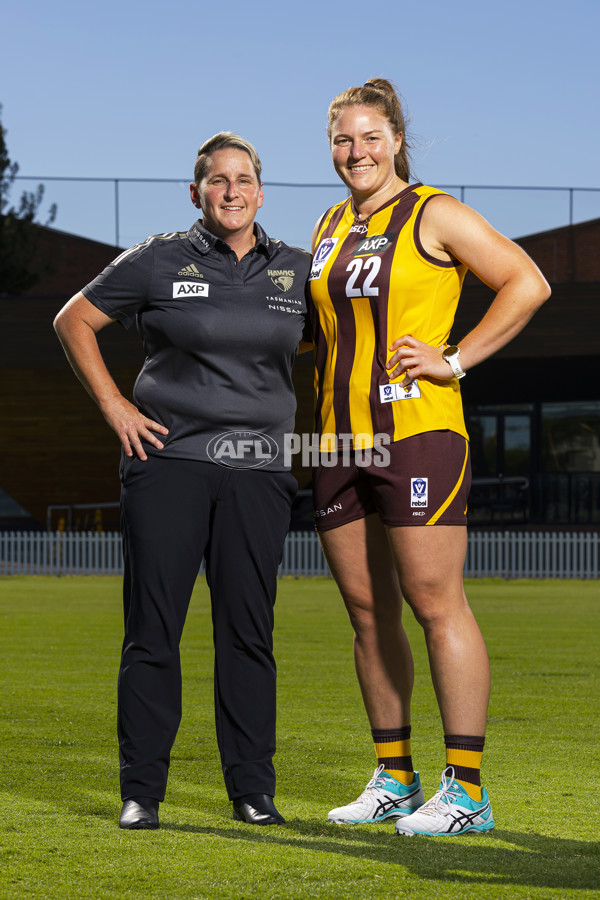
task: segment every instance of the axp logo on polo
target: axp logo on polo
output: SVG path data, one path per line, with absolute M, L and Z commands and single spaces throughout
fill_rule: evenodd
M 251 431 L 231 431 L 223 433 L 212 439 L 207 446 L 207 455 L 212 461 L 221 466 L 233 468 L 258 468 L 266 465 L 277 457 L 279 451 L 278 442 L 264 434 Z
M 180 281 L 176 282 L 173 282 L 173 300 L 182 296 L 187 296 L 191 295 L 196 296 L 208 296 L 209 292 L 209 284 L 205 282 L 199 282 Z

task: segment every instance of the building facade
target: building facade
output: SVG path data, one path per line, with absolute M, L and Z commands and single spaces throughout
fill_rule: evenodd
M 552 287 L 552 296 L 518 337 L 490 360 L 469 371 L 461 386 L 471 440 L 474 483 L 470 500 L 470 523 L 475 526 L 598 528 L 600 520 L 600 225 L 599 219 L 517 239 L 541 268 Z M 119 443 L 70 370 L 51 324 L 60 307 L 120 252 L 118 248 L 44 228 L 40 252 L 50 252 L 55 261 L 54 272 L 25 296 L 0 298 L 1 357 L 0 362 L 0 406 L 3 412 L 0 433 L 0 527 L 45 527 L 46 523 L 84 529 L 117 527 Z M 129 397 L 144 354 L 138 333 L 115 324 L 99 333 L 100 346 L 109 368 L 122 392 Z M 494 295 L 471 274 L 467 276 L 451 339 L 457 343 L 479 321 Z M 312 354 L 305 354 L 297 360 L 294 377 L 298 400 L 297 433 L 312 430 Z M 294 470 L 303 489 L 310 483 L 310 469 Z
M 474 484 L 470 500 L 470 523 L 550 526 L 597 527 L 600 520 L 600 219 L 516 240 L 541 268 L 552 287 L 552 296 L 518 337 L 492 358 L 469 372 L 461 384 L 471 442 Z M 453 340 L 458 340 L 474 326 L 491 301 L 494 294 L 469 273 L 466 280 L 453 331 Z

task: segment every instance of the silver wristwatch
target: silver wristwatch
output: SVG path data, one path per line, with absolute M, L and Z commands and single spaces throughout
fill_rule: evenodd
M 459 379 L 465 376 L 466 372 L 462 368 L 459 362 L 460 348 L 455 345 L 450 345 L 445 348 L 442 353 L 443 358 L 450 366 L 456 378 Z

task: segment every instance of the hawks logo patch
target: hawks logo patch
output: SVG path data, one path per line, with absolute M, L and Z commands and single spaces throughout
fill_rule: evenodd
M 290 290 L 294 282 L 295 270 L 267 270 L 269 276 L 274 286 L 285 292 Z

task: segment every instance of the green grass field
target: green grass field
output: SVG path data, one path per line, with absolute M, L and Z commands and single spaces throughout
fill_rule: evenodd
M 183 640 L 184 716 L 173 754 L 169 786 L 158 832 L 123 832 L 116 827 L 120 808 L 115 731 L 115 689 L 121 637 L 120 580 L 109 578 L 0 578 L 0 628 L 2 723 L 0 842 L 0 898 L 138 898 L 176 900 L 199 898 L 512 898 L 600 898 L 600 820 L 598 704 L 600 586 L 593 582 L 470 582 L 467 591 L 489 646 L 493 687 L 483 775 L 492 800 L 496 829 L 488 834 L 446 838 L 405 838 L 394 835 L 393 826 L 337 826 L 326 822 L 329 808 L 355 798 L 373 772 L 375 760 L 352 666 L 350 629 L 333 583 L 327 580 L 282 580 L 277 607 L 276 650 L 279 668 L 278 781 L 277 804 L 289 822 L 285 827 L 261 829 L 233 822 L 222 782 L 213 727 L 211 625 L 206 583 L 197 584 Z M 444 762 L 443 738 L 428 671 L 422 635 L 409 617 L 416 671 L 412 751 L 428 797 L 436 789 Z

